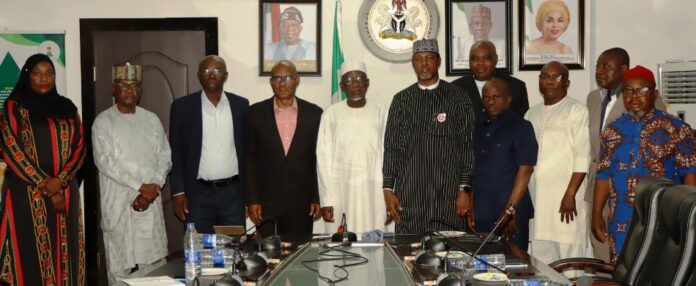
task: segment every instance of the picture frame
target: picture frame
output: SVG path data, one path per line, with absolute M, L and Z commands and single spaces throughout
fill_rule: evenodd
M 445 5 L 446 23 L 446 76 L 463 75 L 470 73 L 469 60 L 469 49 L 477 40 L 489 40 L 495 45 L 498 56 L 498 62 L 496 66 L 496 74 L 512 74 L 512 0 L 447 0 Z
M 584 31 L 585 15 L 584 10 L 585 0 L 528 0 L 519 2 L 519 70 L 541 70 L 542 66 L 551 61 L 557 61 L 563 63 L 570 69 L 584 69 Z M 568 14 L 568 22 L 563 18 Z M 544 13 L 546 18 L 542 15 L 538 13 Z
M 321 76 L 321 0 L 259 0 L 259 76 L 270 76 L 272 67 L 280 60 L 289 60 L 295 64 L 298 74 L 305 76 Z

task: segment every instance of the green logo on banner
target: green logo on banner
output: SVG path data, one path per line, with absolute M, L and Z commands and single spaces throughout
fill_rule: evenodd
M 19 67 L 8 51 L 1 62 L 0 67 L 0 110 L 4 104 L 4 103 L 16 84 L 20 71 Z

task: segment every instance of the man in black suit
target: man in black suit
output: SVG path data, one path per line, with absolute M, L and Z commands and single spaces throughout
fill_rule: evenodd
M 284 60 L 277 63 L 271 71 L 270 83 L 274 93 L 273 97 L 252 105 L 249 110 L 246 140 L 246 169 L 248 177 L 248 183 L 246 200 L 250 217 L 255 224 L 259 224 L 263 218 L 273 218 L 277 223 L 278 233 L 286 240 L 295 240 L 306 241 L 311 239 L 313 220 L 320 218 L 320 211 L 316 165 L 316 145 L 322 109 L 315 105 L 296 97 L 295 92 L 300 80 L 293 62 Z M 272 234 L 272 225 L 266 225 L 260 229 L 262 235 Z
M 476 122 L 485 112 L 483 105 L 481 93 L 484 84 L 489 80 L 495 76 L 495 68 L 498 61 L 498 57 L 495 45 L 489 41 L 477 41 L 471 48 L 469 52 L 469 65 L 471 70 L 471 74 L 466 75 L 452 82 L 454 84 L 466 90 L 470 98 L 475 115 Z M 529 108 L 528 97 L 526 86 L 524 82 L 518 79 L 508 75 L 497 75 L 496 77 L 503 79 L 507 82 L 512 98 L 510 109 L 516 112 L 518 115 L 523 116 Z
M 237 95 L 223 91 L 223 86 L 228 76 L 224 59 L 218 56 L 211 55 L 204 58 L 199 65 L 198 78 L 203 90 L 177 99 L 172 103 L 170 115 L 170 142 L 172 153 L 171 187 L 173 199 L 173 208 L 176 216 L 183 221 L 195 223 L 196 229 L 202 233 L 214 233 L 213 225 L 245 225 L 244 196 L 245 183 L 244 160 L 244 138 L 246 125 L 245 121 L 249 106 L 248 100 Z

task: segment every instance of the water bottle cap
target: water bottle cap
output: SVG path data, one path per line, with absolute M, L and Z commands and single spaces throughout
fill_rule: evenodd
M 186 224 L 187 226 L 187 228 L 192 229 L 190 228 L 195 228 L 195 223 L 190 222 Z

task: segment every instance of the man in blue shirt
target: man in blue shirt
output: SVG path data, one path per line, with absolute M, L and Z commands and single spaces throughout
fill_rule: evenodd
M 499 78 L 492 78 L 483 86 L 483 105 L 486 112 L 476 126 L 474 137 L 475 164 L 476 164 L 473 193 L 475 224 L 470 226 L 476 226 L 478 231 L 489 232 L 500 217 L 509 209 L 513 210 L 509 219 L 505 220 L 502 225 L 503 235 L 519 248 L 527 250 L 529 233 L 529 219 L 533 217 L 533 206 L 527 187 L 536 163 L 538 147 L 532 124 L 510 109 L 512 98 L 506 81 Z
M 659 97 L 654 76 L 651 71 L 641 66 L 637 66 L 624 74 L 622 89 L 622 97 L 627 113 L 605 127 L 601 136 L 600 158 L 595 183 L 592 214 L 592 232 L 596 239 L 603 242 L 609 240 L 611 262 L 615 263 L 624 241 L 631 221 L 635 192 L 639 180 L 647 176 L 664 177 L 673 181 L 677 184 L 696 186 L 696 146 L 690 126 L 676 117 L 655 108 L 655 99 Z M 602 218 L 602 210 L 608 199 L 610 209 L 608 227 Z

